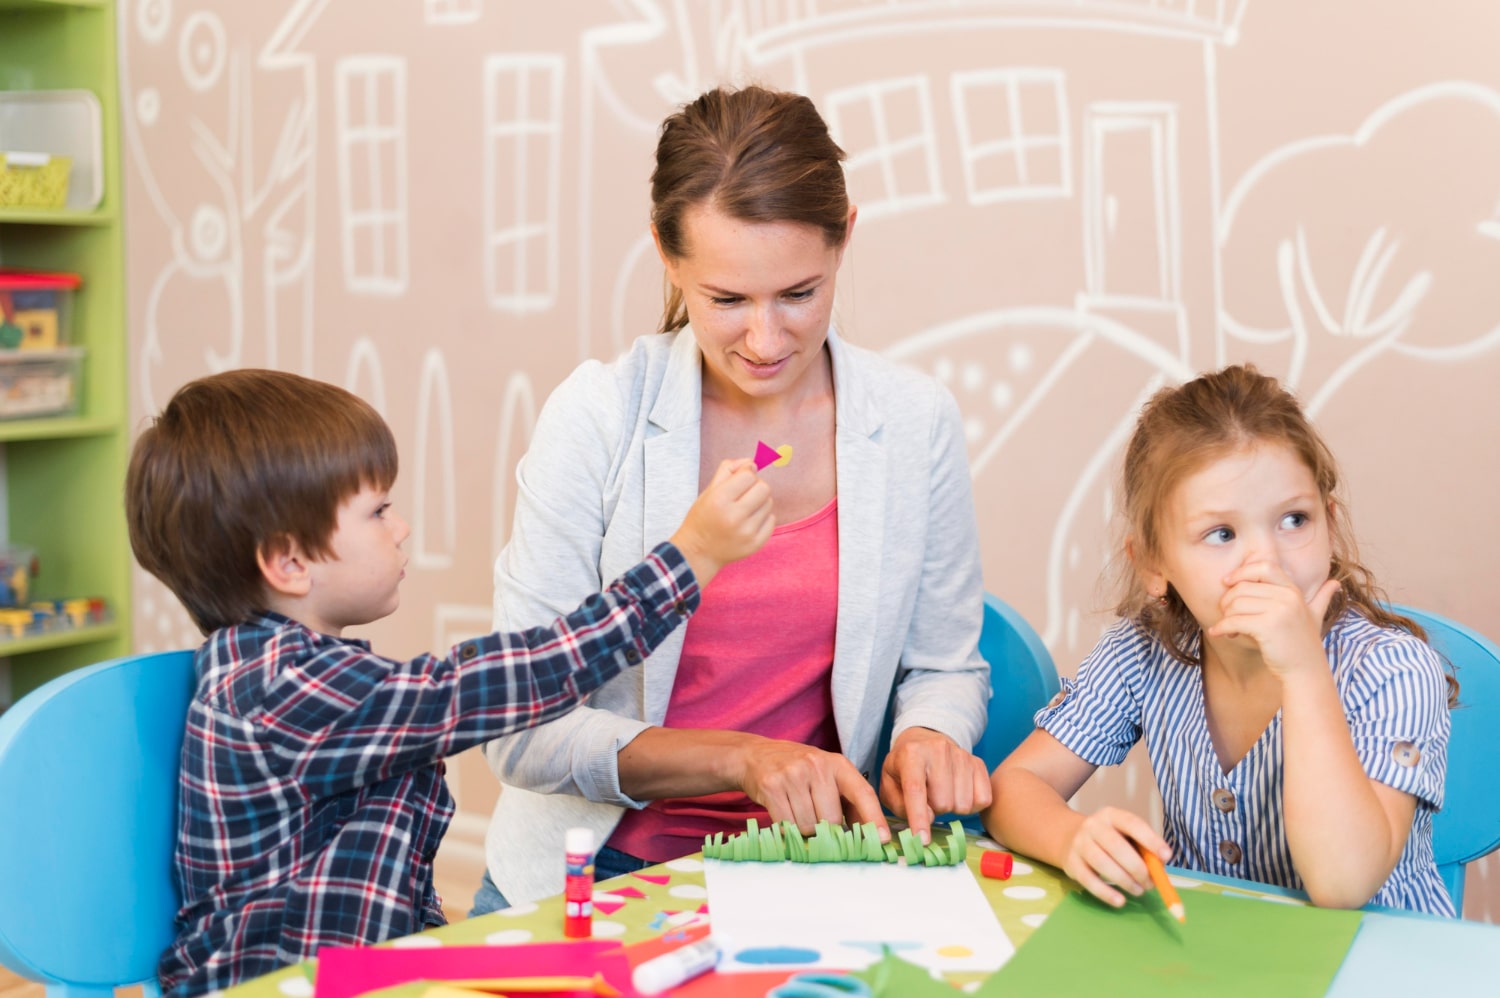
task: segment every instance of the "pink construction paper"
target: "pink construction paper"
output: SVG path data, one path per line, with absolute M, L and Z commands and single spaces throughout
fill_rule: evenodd
M 626 902 L 622 900 L 604 900 L 594 899 L 593 906 L 595 910 L 606 915 L 610 915 L 624 907 Z
M 637 873 L 630 874 L 644 881 L 659 885 L 665 885 L 671 882 L 671 875 L 656 875 Z
M 315 989 L 316 998 L 350 998 L 370 991 L 416 981 L 443 981 L 508 977 L 557 976 L 590 976 L 596 972 L 628 998 L 640 996 L 631 983 L 631 971 L 623 945 L 617 941 L 588 940 L 495 946 L 447 946 L 414 948 L 325 946 L 318 952 Z
M 619 897 L 637 899 L 643 899 L 647 896 L 639 889 L 632 887 L 625 887 L 617 889 L 611 889 L 606 892 Z
M 758 441 L 754 458 L 758 470 L 762 470 L 776 461 L 782 456 L 773 448 L 762 441 Z

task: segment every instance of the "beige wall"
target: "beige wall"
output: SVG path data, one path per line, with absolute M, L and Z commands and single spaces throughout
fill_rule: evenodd
M 394 497 L 414 525 L 403 608 L 367 632 L 390 655 L 443 647 L 488 625 L 491 559 L 507 538 L 513 467 L 546 394 L 584 357 L 607 357 L 655 325 L 661 278 L 646 232 L 647 182 L 656 124 L 681 101 L 720 81 L 762 80 L 812 95 L 844 146 L 860 221 L 841 278 L 838 320 L 845 336 L 937 374 L 954 389 L 967 419 L 988 587 L 1024 611 L 1068 674 L 1104 624 L 1096 579 L 1108 549 L 1109 476 L 1135 407 L 1155 387 L 1228 360 L 1253 359 L 1298 389 L 1343 461 L 1365 556 L 1392 594 L 1500 636 L 1495 384 L 1500 358 L 1500 74 L 1493 52 L 1500 11 L 1490 0 L 1429 4 L 1272 0 L 968 0 L 650 0 L 538 3 L 515 0 L 132 0 L 121 4 L 134 414 L 143 418 L 187 378 L 232 366 L 282 366 L 349 386 L 374 401 L 395 427 L 405 466 Z M 451 769 L 462 809 L 440 863 L 450 895 L 468 889 L 494 787 L 472 754 Z M 142 576 L 136 625 L 142 647 L 180 646 L 197 640 L 172 598 Z M 1152 809 L 1149 773 L 1138 761 L 1099 777 L 1083 796 Z M 1469 916 L 1500 918 L 1500 878 L 1492 861 L 1471 871 Z

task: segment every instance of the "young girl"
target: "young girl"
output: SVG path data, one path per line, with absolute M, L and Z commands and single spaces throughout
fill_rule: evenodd
M 992 774 L 994 803 L 983 815 L 988 831 L 1014 849 L 1059 867 L 1093 894 L 1115 907 L 1149 887 L 1148 872 L 1134 842 L 1185 868 L 1303 889 L 1317 905 L 1354 908 L 1368 902 L 1450 916 L 1455 912 L 1435 867 L 1431 835 L 1433 814 L 1442 804 L 1449 719 L 1449 680 L 1419 626 L 1384 609 L 1370 573 L 1359 564 L 1332 456 L 1291 395 L 1251 366 L 1234 366 L 1158 393 L 1146 404 L 1124 459 L 1124 583 L 1116 622 L 1035 721 L 1038 728 Z M 1143 736 L 1163 801 L 1163 835 L 1135 814 L 1111 806 L 1086 816 L 1066 804 L 1098 766 L 1118 764 Z

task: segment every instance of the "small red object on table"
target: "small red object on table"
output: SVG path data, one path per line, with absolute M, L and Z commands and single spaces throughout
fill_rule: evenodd
M 985 877 L 1004 880 L 1009 879 L 1012 873 L 1014 860 L 1010 852 L 986 851 L 981 855 L 980 868 L 981 872 Z

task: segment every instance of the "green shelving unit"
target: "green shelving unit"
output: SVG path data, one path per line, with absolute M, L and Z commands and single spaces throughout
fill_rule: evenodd
M 127 356 L 115 4 L 109 0 L 0 0 L 0 91 L 88 89 L 98 97 L 102 109 L 103 202 L 90 212 L 0 208 L 0 265 L 79 273 L 84 283 L 74 297 L 72 344 L 85 347 L 79 411 L 72 417 L 0 421 L 0 445 L 4 451 L 9 540 L 36 549 L 42 570 L 32 589 L 40 598 L 104 597 L 114 618 L 109 624 L 0 641 L 0 658 L 9 659 L 13 699 L 71 668 L 130 653 L 131 559 L 123 514 L 122 487 L 129 449 Z

